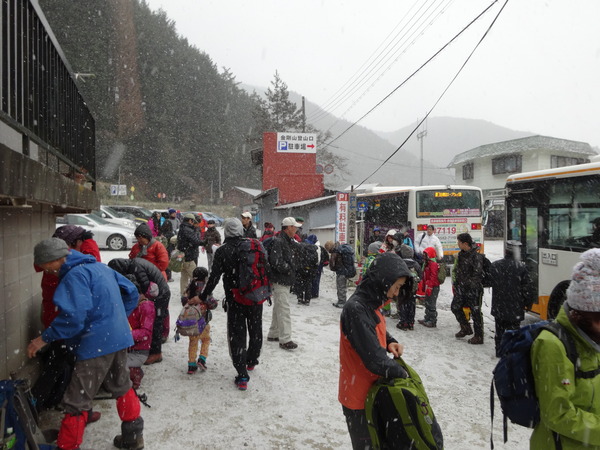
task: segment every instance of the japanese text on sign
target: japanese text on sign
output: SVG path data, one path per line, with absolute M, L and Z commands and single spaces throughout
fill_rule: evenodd
M 284 153 L 316 153 L 317 141 L 317 135 L 313 133 L 277 133 L 277 152 Z

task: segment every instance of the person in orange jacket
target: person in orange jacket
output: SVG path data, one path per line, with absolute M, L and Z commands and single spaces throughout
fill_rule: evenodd
M 168 280 L 166 273 L 169 261 L 169 256 L 165 247 L 165 246 L 154 238 L 148 224 L 142 222 L 136 229 L 134 234 L 138 241 L 132 248 L 129 254 L 129 259 L 142 258 L 154 264 L 162 273 L 166 280 Z
M 398 295 L 401 287 L 412 275 L 403 259 L 394 253 L 384 253 L 377 257 L 367 271 L 361 283 L 343 307 L 340 319 L 340 367 L 338 399 L 342 405 L 352 443 L 354 449 L 372 448 L 365 412 L 365 402 L 368 391 L 372 384 L 380 378 L 407 378 L 405 370 L 388 356 L 388 352 L 399 358 L 404 348 L 386 331 L 386 322 L 380 309 Z

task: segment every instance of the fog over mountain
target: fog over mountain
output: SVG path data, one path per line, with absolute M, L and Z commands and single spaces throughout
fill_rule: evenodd
M 351 184 L 366 183 L 378 183 L 382 185 L 419 185 L 421 177 L 420 142 L 414 133 L 399 152 L 373 175 L 371 175 L 402 143 L 417 124 L 406 124 L 393 132 L 384 132 L 372 130 L 357 124 L 345 133 L 352 123 L 325 112 L 317 105 L 306 99 L 305 103 L 307 122 L 319 129 L 331 133 L 333 142 L 327 147 L 330 151 L 347 159 L 347 170 L 350 175 L 345 175 L 343 180 L 336 180 L 334 187 L 325 179 L 326 186 L 330 188 L 342 188 Z M 427 134 L 423 141 L 424 162 L 423 169 L 424 184 L 446 184 L 455 183 L 453 170 L 447 169 L 447 165 L 455 155 L 484 144 L 529 136 L 536 133 L 508 129 L 483 120 L 446 117 L 433 117 L 427 121 Z M 301 106 L 302 96 L 290 90 L 290 100 Z M 248 92 L 263 93 L 266 89 L 241 84 Z

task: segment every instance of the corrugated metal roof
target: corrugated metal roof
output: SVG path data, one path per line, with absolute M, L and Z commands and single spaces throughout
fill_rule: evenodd
M 306 200 L 287 204 L 278 206 L 273 208 L 273 209 L 278 210 L 290 209 L 291 208 L 304 206 L 312 204 L 321 202 L 329 199 L 333 199 L 337 196 L 334 195 L 330 195 L 332 196 L 328 196 L 311 199 Z
M 459 154 L 455 156 L 448 166 L 449 167 L 479 158 L 483 157 L 507 155 L 517 153 L 526 153 L 539 150 L 554 151 L 560 151 L 561 154 L 568 153 L 580 156 L 595 155 L 596 153 L 588 143 L 555 138 L 545 136 L 537 135 L 528 137 L 499 142 L 483 145 Z
M 238 186 L 234 186 L 234 189 L 236 189 L 253 197 L 254 197 L 260 194 L 262 191 L 258 189 L 247 188 Z

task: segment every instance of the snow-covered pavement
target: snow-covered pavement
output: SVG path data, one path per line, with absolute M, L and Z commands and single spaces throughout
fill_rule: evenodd
M 293 340 L 300 345 L 297 350 L 287 352 L 265 338 L 271 319 L 272 308 L 265 306 L 263 318 L 264 343 L 260 363 L 252 373 L 247 392 L 237 390 L 233 382 L 235 374 L 227 349 L 225 312 L 219 307 L 213 314 L 212 337 L 207 372 L 187 375 L 187 337 L 174 343 L 172 330 L 168 343 L 163 346 L 163 362 L 144 368 L 146 374 L 139 392 L 146 392 L 151 408 L 141 407 L 145 423 L 144 436 L 147 450 L 188 448 L 209 449 L 351 449 L 344 417 L 337 396 L 338 372 L 339 310 L 331 305 L 336 299 L 334 274 L 326 268 L 321 283 L 321 296 L 311 302 L 310 306 L 292 304 Z M 417 325 L 414 331 L 401 331 L 395 327 L 396 320 L 388 319 L 388 329 L 405 347 L 404 359 L 420 373 L 443 432 L 446 449 L 489 449 L 490 427 L 490 391 L 491 373 L 497 361 L 494 355 L 493 323 L 489 314 L 490 293 L 486 293 L 485 345 L 473 346 L 453 336 L 459 328 L 450 310 L 451 290 L 448 280 L 442 287 L 438 302 L 438 328 L 430 329 Z M 103 413 L 102 420 L 87 427 L 83 448 L 111 449 L 113 436 L 121 431 L 114 401 L 100 400 L 95 408 Z M 493 441 L 498 449 L 527 449 L 531 430 L 509 424 L 508 443 L 502 444 L 502 418 L 497 404 Z M 175 282 L 171 283 L 171 321 L 173 325 L 180 309 L 179 292 L 179 275 L 175 273 Z M 492 261 L 502 256 L 502 242 L 486 242 L 486 253 Z M 127 257 L 127 252 L 102 252 L 103 263 L 115 257 Z M 220 285 L 215 292 L 217 299 L 224 296 Z M 423 318 L 423 308 L 417 307 L 417 319 Z M 201 253 L 201 265 L 206 263 L 206 256 Z

